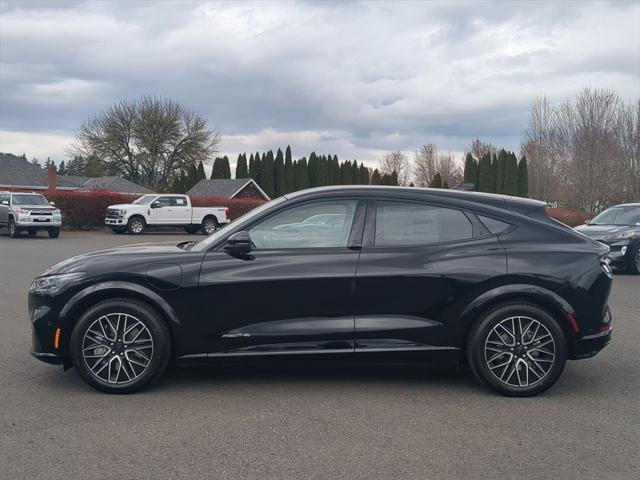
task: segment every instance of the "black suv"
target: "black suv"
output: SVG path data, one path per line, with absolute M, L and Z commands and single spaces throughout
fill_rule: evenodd
M 613 265 L 625 268 L 632 273 L 640 275 L 640 203 L 622 204 L 607 209 L 591 220 L 580 226 L 576 227 L 576 230 L 592 239 L 596 240 L 609 246 L 610 250 L 609 256 Z
M 444 190 L 365 186 L 310 189 L 282 197 L 255 209 L 204 240 L 173 245 L 137 245 L 81 255 L 60 263 L 33 280 L 28 298 L 33 337 L 33 355 L 46 362 L 75 367 L 86 382 L 105 392 L 122 393 L 135 391 L 159 378 L 171 360 L 180 365 L 233 361 L 318 358 L 360 362 L 401 361 L 468 363 L 478 380 L 505 395 L 531 396 L 551 386 L 559 377 L 567 360 L 594 356 L 611 340 L 611 317 L 607 303 L 611 284 L 611 272 L 606 255 L 608 248 L 547 217 L 543 202 L 495 195 Z

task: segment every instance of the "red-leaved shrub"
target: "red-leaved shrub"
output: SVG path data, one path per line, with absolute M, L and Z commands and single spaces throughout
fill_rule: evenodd
M 546 211 L 548 216 L 557 220 L 571 227 L 574 227 L 583 224 L 587 220 L 593 218 L 593 214 L 590 214 L 585 212 L 573 210 L 562 208 L 547 208 Z
M 139 195 L 116 193 L 98 189 L 85 192 L 60 190 L 38 192 L 43 194 L 61 210 L 63 215 L 63 229 L 87 230 L 103 228 L 107 207 L 116 204 L 124 204 L 133 202 Z M 191 197 L 193 206 L 202 207 L 229 207 L 229 216 L 232 220 L 266 202 L 255 199 L 230 199 L 223 197 Z

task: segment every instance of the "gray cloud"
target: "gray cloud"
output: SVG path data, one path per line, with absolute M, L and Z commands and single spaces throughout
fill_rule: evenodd
M 566 100 L 584 85 L 615 89 L 627 100 L 640 95 L 640 5 L 636 2 L 599 3 L 557 2 L 351 2 L 235 3 L 195 2 L 3 2 L 0 9 L 0 150 L 33 145 L 32 151 L 62 156 L 64 142 L 87 116 L 120 99 L 150 94 L 169 96 L 206 115 L 223 134 L 225 153 L 277 147 L 290 141 L 296 155 L 307 154 L 311 148 L 372 162 L 386 149 L 413 150 L 425 141 L 436 141 L 442 149 L 462 150 L 475 135 L 517 150 L 530 102 L 535 96 L 546 94 L 554 101 Z

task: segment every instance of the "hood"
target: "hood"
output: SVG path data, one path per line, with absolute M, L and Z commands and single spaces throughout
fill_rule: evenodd
M 141 206 L 142 207 L 146 206 L 145 205 L 133 204 L 117 204 L 113 205 L 110 205 L 106 208 L 111 209 L 123 209 Z
M 150 263 L 170 261 L 176 257 L 187 253 L 188 251 L 179 247 L 175 242 L 164 242 L 166 243 L 139 244 L 124 246 L 82 254 L 65 260 L 51 267 L 39 275 L 39 277 L 57 274 L 79 272 L 86 272 L 90 275 L 100 273 L 104 271 L 113 271 L 114 265 L 119 264 L 125 265 L 128 269 L 136 264 L 138 260 L 145 265 Z
M 586 224 L 575 227 L 575 230 L 590 238 L 597 240 L 601 240 L 608 236 L 628 231 L 636 231 L 640 232 L 640 226 L 618 225 L 591 225 Z
M 57 210 L 59 209 L 55 206 L 49 205 L 17 205 L 13 208 L 18 208 L 30 210 L 34 210 L 49 211 Z

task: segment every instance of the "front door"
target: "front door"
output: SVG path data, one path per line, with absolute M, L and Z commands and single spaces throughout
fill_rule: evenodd
M 207 312 L 200 322 L 210 355 L 243 355 L 301 353 L 352 353 L 354 324 L 353 290 L 366 203 L 352 198 L 323 201 L 309 201 L 285 207 L 248 228 L 253 244 L 252 251 L 248 255 L 235 256 L 221 249 L 207 253 L 203 261 L 200 277 L 200 304 L 194 311 Z
M 453 305 L 460 305 L 457 301 L 486 280 L 506 272 L 505 254 L 497 239 L 489 233 L 472 213 L 448 207 L 413 201 L 379 199 L 372 202 L 365 229 L 364 243 L 359 261 L 356 282 L 356 298 L 355 349 L 357 353 L 396 351 L 410 351 L 419 352 L 449 349 L 456 342 L 451 323 L 456 321 L 460 312 L 455 311 Z

